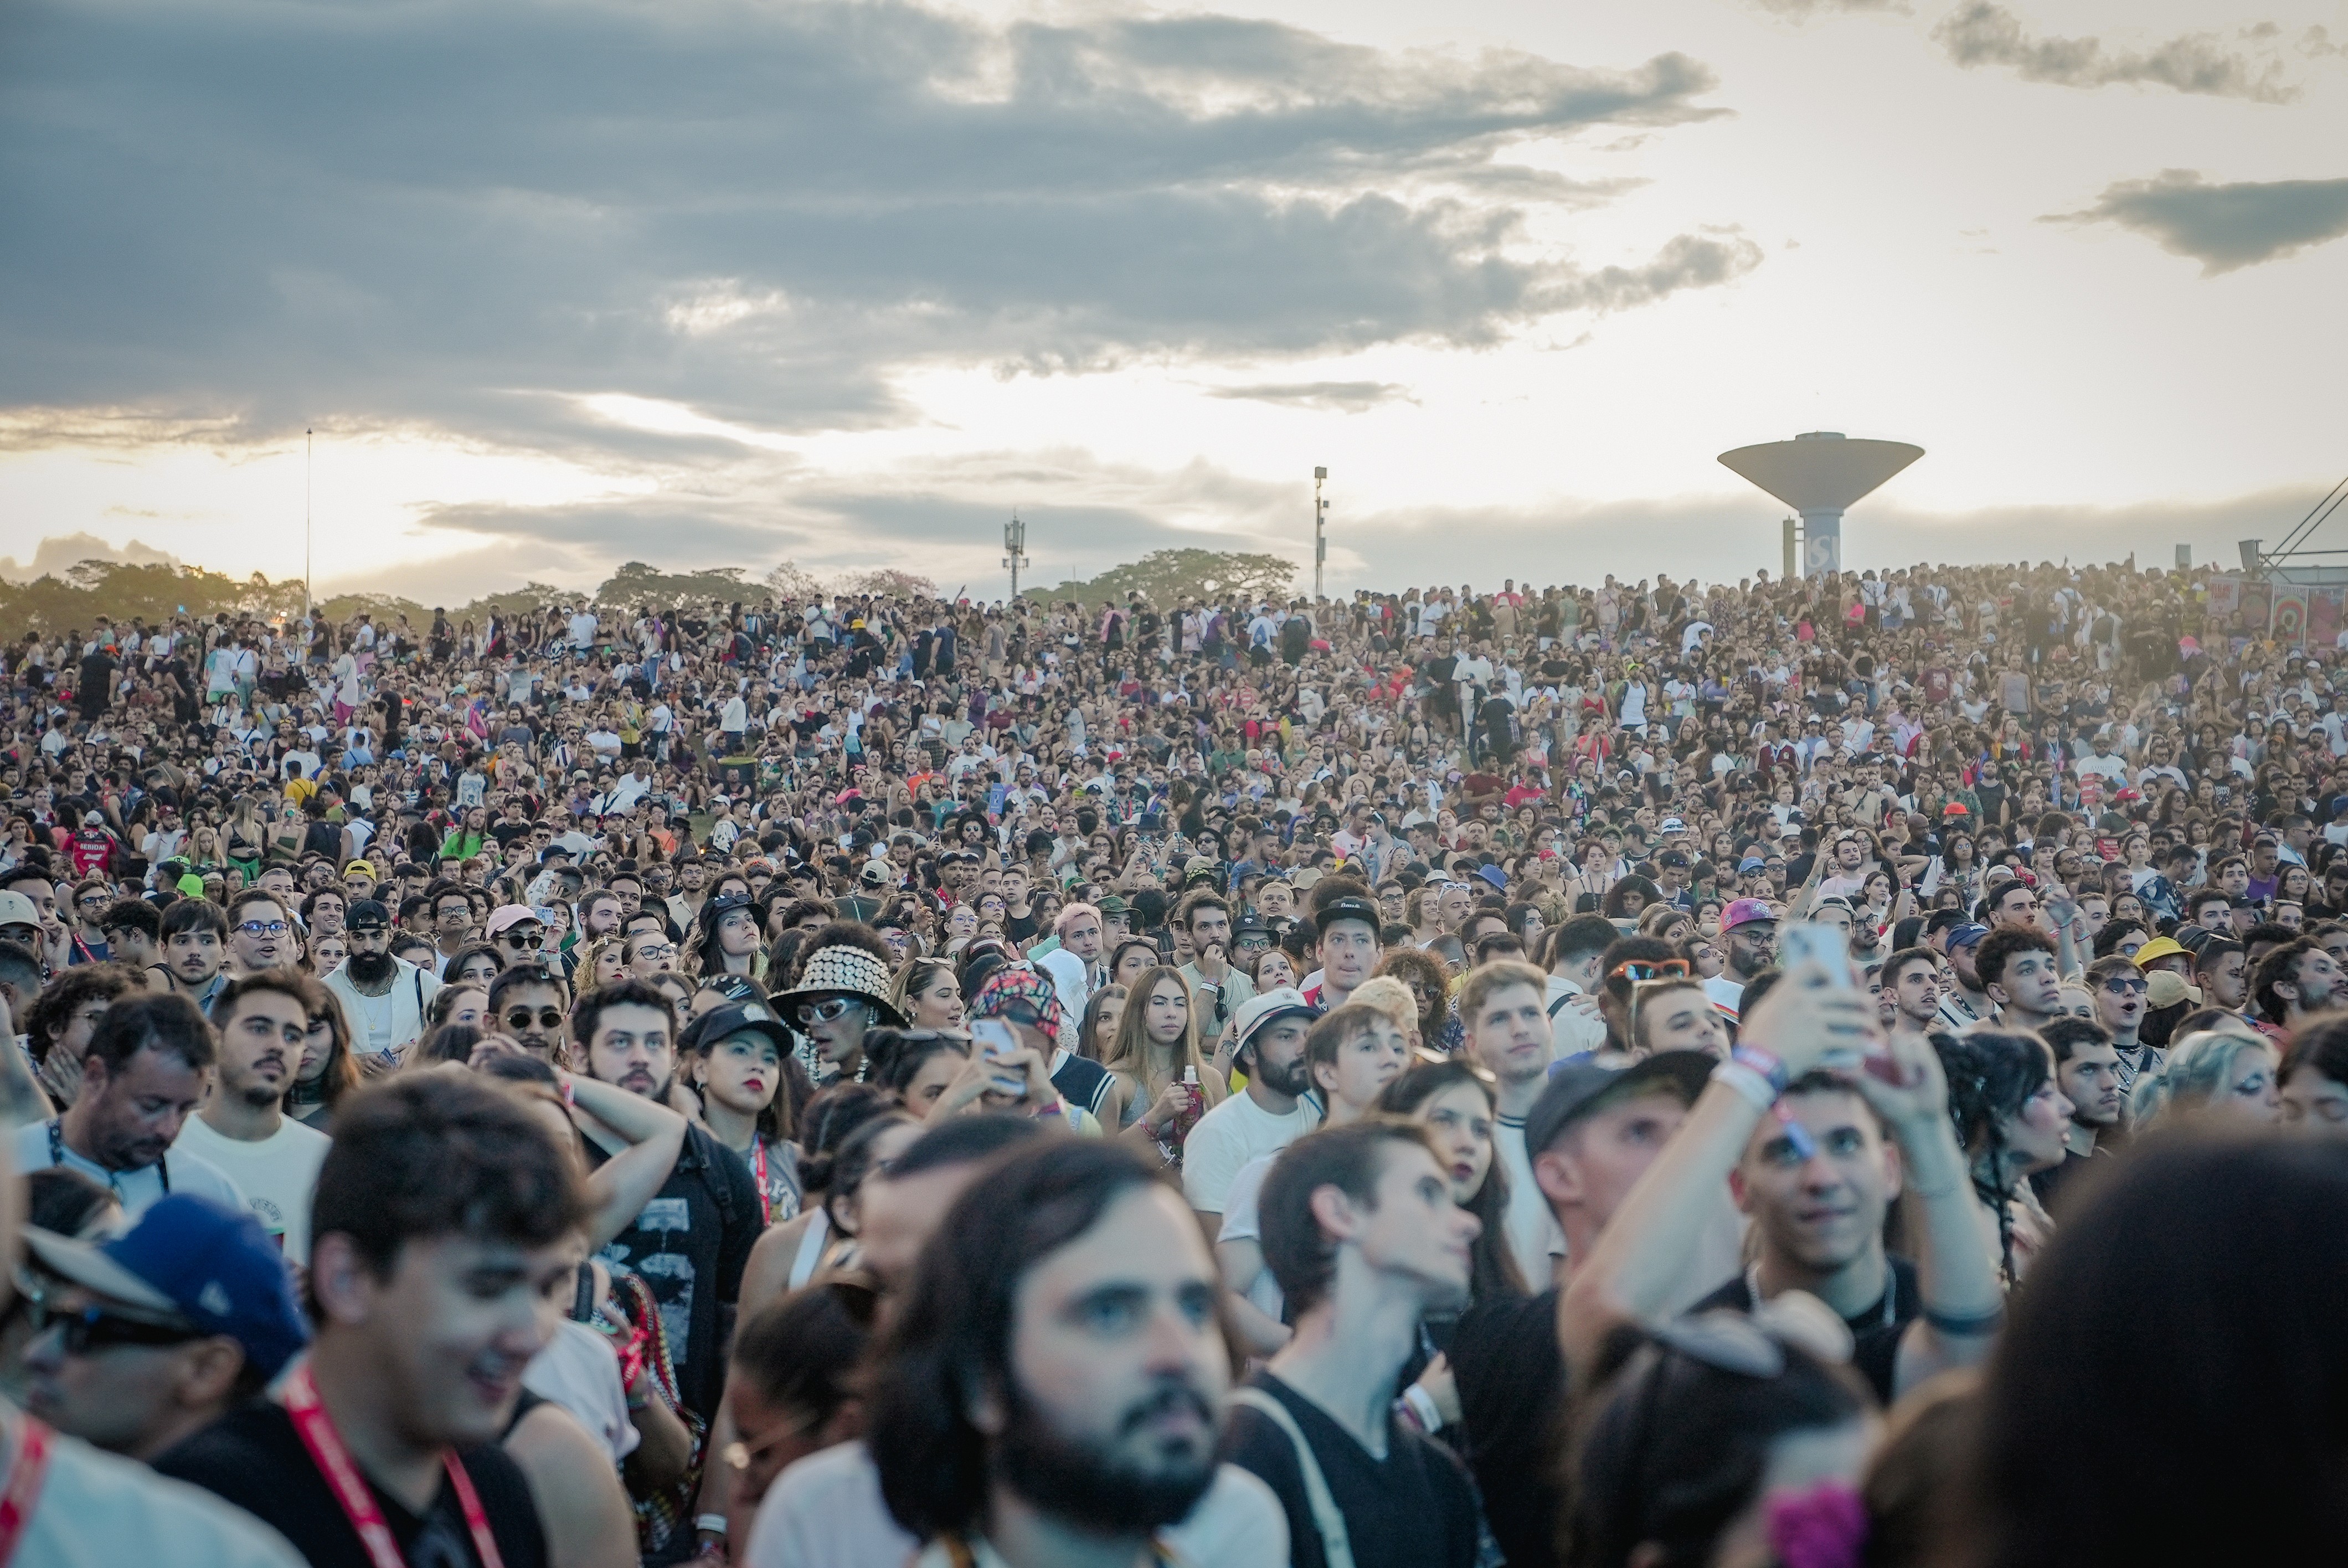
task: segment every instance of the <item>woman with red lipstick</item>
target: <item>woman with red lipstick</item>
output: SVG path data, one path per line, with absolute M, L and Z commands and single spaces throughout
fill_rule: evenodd
M 797 1108 L 813 1092 L 792 1052 L 791 1037 L 772 1010 L 762 1003 L 750 1002 L 715 1008 L 691 1021 L 679 1040 L 690 1083 L 701 1099 L 701 1120 L 716 1140 L 742 1156 L 757 1188 L 764 1222 L 771 1226 L 796 1216 L 803 1198 L 795 1134 Z M 786 1082 L 795 1073 L 799 1082 Z

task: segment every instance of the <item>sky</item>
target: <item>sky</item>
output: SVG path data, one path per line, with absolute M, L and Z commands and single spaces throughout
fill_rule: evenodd
M 1276 551 L 1311 570 L 1313 467 L 1329 469 L 1329 589 L 1670 576 L 1712 582 L 1779 566 L 1779 507 L 1715 461 L 1726 449 L 1819 428 L 1916 443 L 1927 455 L 1849 515 L 1842 556 L 1849 569 L 1929 561 L 2235 559 L 2238 538 L 2280 539 L 2348 466 L 2341 419 L 2348 318 L 2348 4 L 2085 0 L 1653 0 L 1591 6 L 1497 0 L 1231 0 L 1204 8 L 911 0 L 15 0 L 0 20 L 0 574 L 137 545 L 214 569 L 452 603 L 530 580 L 588 588 L 632 559 L 666 568 L 905 568 L 984 599 L 1002 594 L 1002 524 L 1026 521 L 1030 583 L 1080 578 L 1167 546 Z

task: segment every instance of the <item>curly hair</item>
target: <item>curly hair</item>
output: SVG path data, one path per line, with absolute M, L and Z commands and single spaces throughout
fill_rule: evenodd
M 1927 1037 L 1941 1060 L 1949 1088 L 1949 1112 L 1960 1143 L 1972 1163 L 1974 1190 L 1997 1215 L 2000 1259 L 2009 1279 L 2013 1276 L 2010 1204 L 2019 1186 L 2004 1171 L 2005 1122 L 2017 1115 L 2054 1072 L 2051 1050 L 2036 1033 L 1982 1029 L 1958 1035 L 1937 1031 Z

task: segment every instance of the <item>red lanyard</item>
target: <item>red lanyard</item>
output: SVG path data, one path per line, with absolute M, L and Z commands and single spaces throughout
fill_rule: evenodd
M 767 1184 L 768 1160 L 765 1140 L 754 1133 L 751 1163 L 763 1221 L 768 1225 L 772 1224 L 772 1209 Z
M 375 1497 L 349 1453 L 320 1400 L 309 1368 L 305 1366 L 294 1374 L 284 1389 L 284 1405 L 302 1441 L 366 1548 L 375 1568 L 406 1568 L 406 1561 Z M 502 1568 L 502 1560 L 470 1480 L 452 1451 L 443 1458 L 448 1475 L 458 1500 L 481 1568 Z
M 0 1495 L 0 1568 L 12 1561 L 24 1532 L 32 1517 L 45 1478 L 49 1454 L 50 1428 L 28 1417 L 24 1420 L 22 1440 L 5 1493 Z

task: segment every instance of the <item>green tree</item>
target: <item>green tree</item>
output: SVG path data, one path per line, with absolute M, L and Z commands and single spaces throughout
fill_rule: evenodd
M 1085 581 L 1065 581 L 1056 587 L 1027 589 L 1022 596 L 1045 604 L 1076 600 L 1090 608 L 1105 600 L 1121 602 L 1136 591 L 1156 606 L 1169 607 L 1183 600 L 1234 603 L 1286 599 L 1299 569 L 1293 562 L 1269 553 L 1223 552 L 1187 548 L 1161 549 Z

